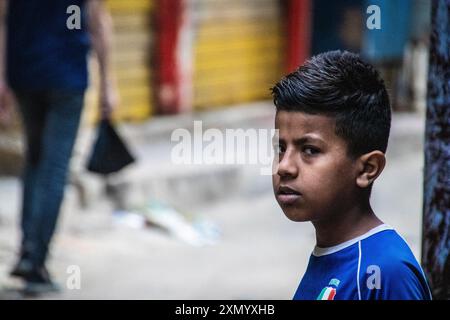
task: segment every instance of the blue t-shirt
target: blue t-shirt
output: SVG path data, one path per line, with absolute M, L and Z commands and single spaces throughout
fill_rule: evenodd
M 390 227 L 386 225 L 380 225 L 362 236 L 333 247 L 325 248 L 315 247 L 310 259 L 306 272 L 294 296 L 294 300 L 428 300 L 432 298 L 426 279 L 422 270 L 406 242 Z
M 69 89 L 84 90 L 87 86 L 87 56 L 89 48 L 89 37 L 86 20 L 85 0 L 11 0 L 9 4 L 7 16 L 8 33 L 7 38 L 7 75 L 9 85 L 14 89 L 36 90 L 59 89 Z M 67 20 L 71 22 L 78 21 L 70 19 L 78 11 L 67 10 L 73 5 L 80 9 L 80 29 L 68 29 Z

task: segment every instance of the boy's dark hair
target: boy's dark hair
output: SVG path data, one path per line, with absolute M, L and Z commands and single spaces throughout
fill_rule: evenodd
M 307 61 L 295 71 L 282 78 L 272 89 L 272 94 L 277 111 L 298 111 L 313 114 L 322 114 L 333 116 L 336 121 L 336 134 L 348 142 L 348 155 L 355 157 L 374 150 L 386 151 L 390 129 L 391 113 L 389 98 L 383 80 L 373 66 L 361 60 L 358 55 L 350 52 L 337 50 L 318 54 Z

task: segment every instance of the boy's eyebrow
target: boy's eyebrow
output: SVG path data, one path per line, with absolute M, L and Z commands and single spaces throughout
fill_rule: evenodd
M 310 135 L 306 135 L 302 137 L 297 139 L 294 139 L 294 144 L 299 145 L 305 144 L 305 143 L 313 141 L 325 143 L 325 141 L 319 137 Z
M 313 141 L 311 142 L 317 141 L 315 142 L 320 142 L 325 143 L 325 141 L 319 137 L 313 135 L 307 134 L 306 135 L 300 138 L 294 139 L 294 144 L 299 145 L 301 145 Z M 278 135 L 274 135 L 272 139 L 272 142 L 280 141 L 281 142 L 285 142 L 285 140 L 279 136 Z

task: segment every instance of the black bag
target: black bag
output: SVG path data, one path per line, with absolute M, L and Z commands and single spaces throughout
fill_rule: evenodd
M 106 175 L 112 173 L 116 172 L 135 161 L 135 158 L 130 153 L 127 147 L 117 133 L 110 121 L 105 119 L 100 122 L 97 133 L 97 139 L 91 152 L 91 154 L 87 163 L 87 169 L 92 172 Z

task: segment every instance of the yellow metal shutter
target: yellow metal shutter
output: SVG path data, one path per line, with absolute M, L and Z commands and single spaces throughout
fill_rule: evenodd
M 153 0 L 107 0 L 106 4 L 112 16 L 114 28 L 112 62 L 120 96 L 120 103 L 114 114 L 114 119 L 120 121 L 135 121 L 147 119 L 152 114 L 152 96 L 150 63 L 151 43 L 153 34 L 150 22 Z M 87 117 L 91 122 L 98 118 L 97 108 L 98 102 L 98 74 L 95 59 L 91 59 L 90 66 L 90 79 L 91 85 L 87 94 Z
M 196 0 L 194 8 L 194 42 L 194 105 L 195 109 L 211 108 L 220 106 L 271 98 L 269 89 L 281 75 L 283 54 L 282 23 L 280 16 L 280 5 L 278 0 Z

